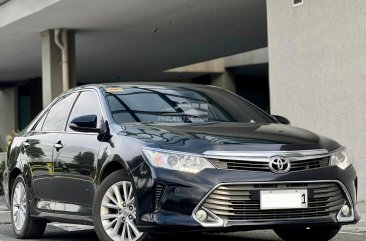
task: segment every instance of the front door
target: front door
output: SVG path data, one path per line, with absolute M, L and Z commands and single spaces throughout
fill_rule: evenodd
M 98 141 L 96 133 L 85 133 L 75 132 L 69 128 L 67 123 L 65 132 L 59 134 L 57 138 L 57 142 L 59 146 L 55 153 L 54 166 L 55 197 L 57 202 L 55 208 L 55 212 L 65 212 L 80 215 L 91 215 L 93 202 L 95 191 L 95 185 L 94 181 L 96 166 L 98 161 L 99 149 L 102 143 Z M 83 91 L 79 95 L 71 112 L 68 122 L 72 121 L 76 117 L 87 115 L 97 115 L 99 126 L 103 120 L 102 113 L 99 105 L 99 101 L 96 93 L 92 91 Z

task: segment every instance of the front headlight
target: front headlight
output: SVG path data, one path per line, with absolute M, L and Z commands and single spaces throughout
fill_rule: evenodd
M 340 149 L 336 151 L 331 154 L 330 162 L 332 166 L 337 166 L 344 170 L 350 166 L 351 164 L 352 166 L 353 161 L 351 157 L 344 147 Z
M 193 173 L 197 173 L 207 168 L 215 168 L 212 164 L 204 158 L 202 156 L 188 153 L 183 153 L 165 150 L 157 149 L 153 149 L 143 148 L 142 150 L 144 155 L 151 165 L 155 167 L 168 169 L 186 172 Z

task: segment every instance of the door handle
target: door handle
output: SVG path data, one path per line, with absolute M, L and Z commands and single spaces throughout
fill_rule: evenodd
M 60 140 L 58 143 L 54 144 L 54 148 L 55 148 L 57 152 L 61 150 L 63 147 L 63 145 Z

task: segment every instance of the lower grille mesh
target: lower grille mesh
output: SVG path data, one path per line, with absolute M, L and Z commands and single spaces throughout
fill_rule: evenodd
M 279 185 L 275 184 L 237 185 L 224 185 L 220 186 L 211 193 L 203 203 L 203 207 L 204 207 L 223 219 L 240 221 L 239 220 L 261 221 L 278 220 L 285 220 L 301 218 L 322 217 L 326 217 L 337 214 L 346 200 L 344 193 L 338 184 L 332 183 L 312 183 L 310 184 L 283 184 Z M 260 190 L 283 190 L 286 189 L 307 189 L 309 198 L 307 209 L 264 210 L 260 210 L 260 202 L 259 198 L 260 194 Z

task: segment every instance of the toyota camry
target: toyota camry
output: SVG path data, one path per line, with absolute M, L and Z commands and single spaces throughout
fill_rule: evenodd
M 345 147 L 335 141 L 306 130 L 292 126 L 285 117 L 270 115 L 241 97 L 218 87 L 188 84 L 150 83 L 126 83 L 118 84 L 89 85 L 72 89 L 60 95 L 31 122 L 13 141 L 9 148 L 4 175 L 5 197 L 11 209 L 12 227 L 17 238 L 36 238 L 42 236 L 48 222 L 60 222 L 93 225 L 101 241 L 142 241 L 152 234 L 189 231 L 224 232 L 263 229 L 272 229 L 284 240 L 329 240 L 337 234 L 342 226 L 356 223 L 361 219 L 356 206 L 357 196 L 357 175 L 350 156 Z

